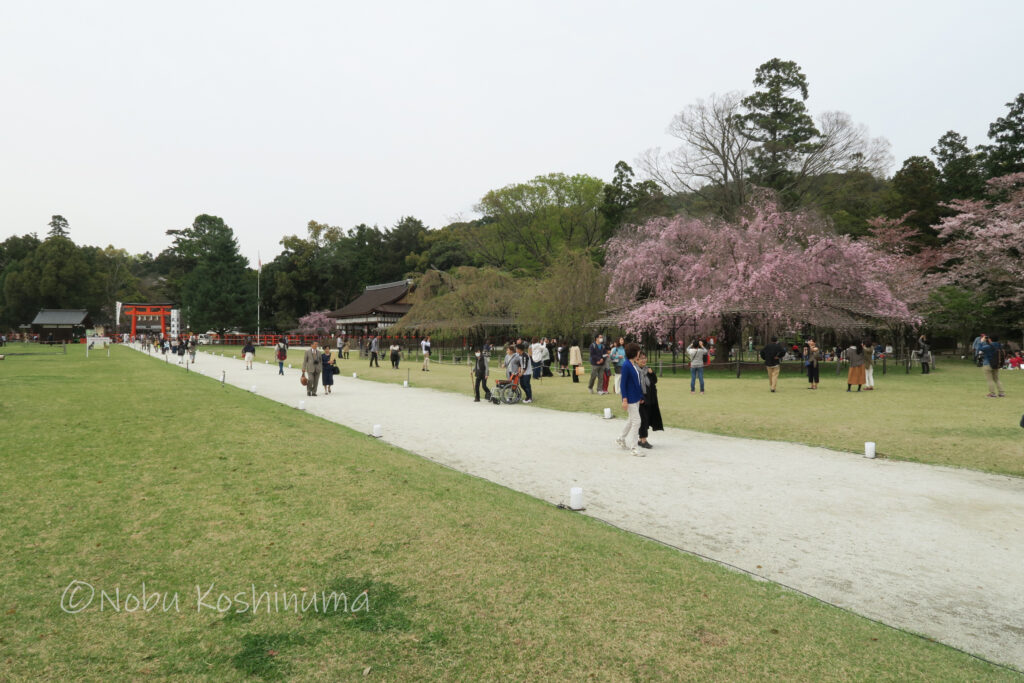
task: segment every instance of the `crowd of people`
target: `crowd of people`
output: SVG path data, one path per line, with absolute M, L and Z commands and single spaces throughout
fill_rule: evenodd
M 606 345 L 604 334 L 597 336 L 584 354 L 578 342 L 546 338 L 518 339 L 503 344 L 504 354 L 499 361 L 505 381 L 519 387 L 527 404 L 534 403 L 533 381 L 557 375 L 579 385 L 581 377 L 588 376 L 587 391 L 596 395 L 619 394 L 627 420 L 617 444 L 638 458 L 654 446 L 648 440 L 650 432 L 664 429 L 657 398 L 658 375 L 648 366 L 648 357 L 640 345 L 620 337 Z M 847 363 L 846 392 L 875 391 L 874 364 L 885 355 L 886 348 L 868 339 L 822 350 L 812 338 L 801 345 L 784 345 L 775 336 L 758 352 L 766 370 L 770 392 L 776 394 L 782 362 L 801 360 L 809 391 L 820 388 L 820 363 L 838 359 Z M 315 341 L 304 351 L 301 369 L 307 396 L 317 396 L 320 385 L 327 396 L 333 392 L 334 377 L 339 371 L 337 360 L 348 357 L 351 341 L 338 337 L 336 353 L 328 343 L 322 347 Z M 989 388 L 988 397 L 998 398 L 1006 396 L 998 373 L 1004 369 L 1024 369 L 1024 353 L 1007 351 L 994 336 L 980 334 L 971 346 L 977 365 L 982 368 Z M 690 394 L 706 394 L 704 371 L 716 354 L 713 339 L 694 339 L 673 352 L 683 352 L 690 371 Z M 473 350 L 470 371 L 474 389 L 474 401 L 495 401 L 489 384 L 493 346 L 488 342 Z M 156 351 L 178 358 L 181 365 L 188 355 L 193 363 L 198 343 L 195 337 L 141 339 L 142 343 L 151 343 Z M 368 337 L 358 349 L 369 357 L 370 367 L 378 367 L 384 348 L 381 336 Z M 926 334 L 918 337 L 915 355 L 923 374 L 930 374 L 933 358 Z M 287 337 L 281 337 L 273 349 L 279 372 L 282 376 L 289 349 Z M 429 335 L 419 341 L 422 360 L 421 371 L 430 372 L 432 345 Z M 403 350 L 396 339 L 387 348 L 392 369 L 399 369 Z M 252 370 L 256 348 L 251 338 L 246 340 L 242 350 L 246 370 Z

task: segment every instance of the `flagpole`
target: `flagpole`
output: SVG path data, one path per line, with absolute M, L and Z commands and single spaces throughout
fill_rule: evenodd
M 261 346 L 260 331 L 260 278 L 262 265 L 260 256 L 258 251 L 257 290 L 257 335 L 256 346 Z

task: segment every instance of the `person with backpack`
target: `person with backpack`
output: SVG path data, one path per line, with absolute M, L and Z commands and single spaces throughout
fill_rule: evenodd
M 760 355 L 764 361 L 769 380 L 770 389 L 771 393 L 775 393 L 777 389 L 777 384 L 780 371 L 780 361 L 786 353 L 785 348 L 778 342 L 778 338 L 773 336 L 768 344 L 761 350 Z
M 287 357 L 287 344 L 285 338 L 281 337 L 275 347 L 275 354 L 279 367 L 279 375 L 284 375 L 283 368 L 284 362 Z
M 979 349 L 983 357 L 982 369 L 987 381 L 989 390 L 987 397 L 992 398 L 1006 397 L 999 378 L 999 370 L 1005 362 L 1005 352 L 997 337 L 990 337 L 986 335 L 982 335 Z
M 472 376 L 474 380 L 474 402 L 480 402 L 480 388 L 483 387 L 485 401 L 491 401 L 491 393 L 487 385 L 487 380 L 489 376 L 489 356 L 483 353 L 482 349 L 475 350 L 475 359 L 472 372 Z

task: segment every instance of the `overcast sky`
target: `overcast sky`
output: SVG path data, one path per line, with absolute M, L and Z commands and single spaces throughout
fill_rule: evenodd
M 1 0 L 0 13 L 0 239 L 33 231 L 44 236 L 51 214 L 66 216 L 75 242 L 157 253 L 170 244 L 165 230 L 187 226 L 201 212 L 221 216 L 235 231 L 246 257 L 272 260 L 285 234 L 304 234 L 309 219 L 349 228 L 360 223 L 389 226 L 409 214 L 434 227 L 475 215 L 473 205 L 488 190 L 550 172 L 586 173 L 609 180 L 618 159 L 633 163 L 646 148 L 672 146 L 665 127 L 681 108 L 715 91 L 750 90 L 755 67 L 773 57 L 797 61 L 809 80 L 811 113 L 840 109 L 890 141 L 897 164 L 910 155 L 926 154 L 945 130 L 956 129 L 973 145 L 986 142 L 987 126 L 1024 87 L 1024 1 L 989 2 L 772 2 L 741 0 L 730 2 L 495 2 L 191 1 L 182 2 Z

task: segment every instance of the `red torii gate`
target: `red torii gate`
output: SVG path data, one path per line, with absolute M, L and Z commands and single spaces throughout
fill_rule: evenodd
M 168 324 L 173 304 L 168 303 L 164 304 L 146 304 L 126 303 L 122 305 L 121 313 L 131 317 L 132 322 L 131 327 L 131 336 L 135 338 L 138 318 L 153 317 L 159 317 L 161 324 L 161 335 L 166 336 Z

